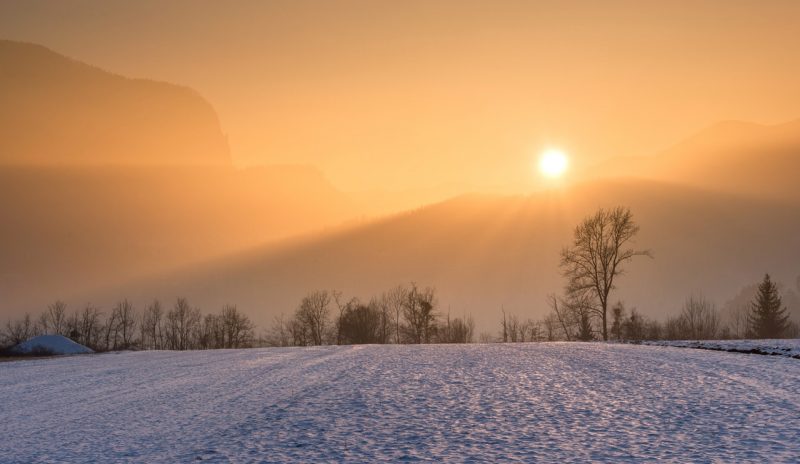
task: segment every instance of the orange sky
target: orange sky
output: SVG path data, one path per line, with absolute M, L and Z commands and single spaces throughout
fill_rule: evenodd
M 233 157 L 238 164 L 297 163 L 316 165 L 342 190 L 419 188 L 451 183 L 482 189 L 526 190 L 539 182 L 531 167 L 540 148 L 557 145 L 572 153 L 575 166 L 617 155 L 651 154 L 714 122 L 733 118 L 772 124 L 800 117 L 800 1 L 609 2 L 459 1 L 341 2 L 292 0 L 264 2 L 66 2 L 0 2 L 0 35 L 4 38 L 38 43 L 80 60 L 130 77 L 145 77 L 192 86 L 213 103 L 229 136 Z

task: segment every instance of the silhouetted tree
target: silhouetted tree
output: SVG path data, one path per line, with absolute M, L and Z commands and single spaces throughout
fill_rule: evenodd
M 622 326 L 624 338 L 628 340 L 639 341 L 645 338 L 645 328 L 646 324 L 643 318 L 637 312 L 636 308 L 632 308 L 630 311 L 630 316 L 624 321 Z
M 555 317 L 563 331 L 564 337 L 567 341 L 572 341 L 572 327 L 575 323 L 573 315 L 570 311 L 567 311 L 566 305 L 556 296 L 552 294 L 548 296 L 548 301 Z
M 169 349 L 178 350 L 185 350 L 193 348 L 195 344 L 192 336 L 197 332 L 197 326 L 200 321 L 201 315 L 199 310 L 190 306 L 186 298 L 178 298 L 174 306 L 166 315 L 166 328 L 165 332 L 167 345 Z
M 114 349 L 129 349 L 133 345 L 135 330 L 137 319 L 135 309 L 130 301 L 126 298 L 119 302 L 113 309 L 114 318 L 117 323 L 116 330 L 119 336 L 119 345 L 115 345 Z
M 594 339 L 589 310 L 584 308 L 579 311 L 579 322 L 577 338 L 581 341 L 590 341 Z
M 393 318 L 394 331 L 395 337 L 395 343 L 399 344 L 402 343 L 402 332 L 401 328 L 403 312 L 408 290 L 404 285 L 398 285 L 386 293 L 386 298 L 387 308 Z
M 393 323 L 393 312 L 391 308 L 391 302 L 388 294 L 384 292 L 379 297 L 370 299 L 370 306 L 376 308 L 380 314 L 380 318 L 379 339 L 378 343 L 385 344 L 390 343 Z
M 164 349 L 164 334 L 163 321 L 164 313 L 160 302 L 156 299 L 147 306 L 143 313 L 141 325 L 141 342 L 144 349 Z
M 567 295 L 591 295 L 594 302 L 591 308 L 592 313 L 601 318 L 602 335 L 604 340 L 608 340 L 607 319 L 609 296 L 615 285 L 615 280 L 624 272 L 623 264 L 636 256 L 650 256 L 650 252 L 645 250 L 636 250 L 628 247 L 639 230 L 639 226 L 634 223 L 632 214 L 628 208 L 617 207 L 611 210 L 600 209 L 597 213 L 585 219 L 575 228 L 573 245 L 561 251 L 561 266 L 563 274 L 568 280 L 566 291 Z
M 622 340 L 622 328 L 623 320 L 625 317 L 625 309 L 624 305 L 620 300 L 612 307 L 612 322 L 611 333 L 612 337 L 616 340 Z
M 435 291 L 431 288 L 419 289 L 415 283 L 412 283 L 410 289 L 407 293 L 403 305 L 403 313 L 406 324 L 406 331 L 410 342 L 415 344 L 426 343 L 430 343 L 433 334 L 435 330 L 436 317 L 435 310 Z
M 34 336 L 36 336 L 38 331 L 36 325 L 32 320 L 29 314 L 26 313 L 22 320 L 15 321 L 7 320 L 6 329 L 3 338 L 3 344 L 7 346 L 14 346 L 25 341 Z
M 323 290 L 313 292 L 303 298 L 296 314 L 297 321 L 306 327 L 309 338 L 309 342 L 313 345 L 321 345 L 324 343 L 328 327 L 330 315 L 330 306 L 332 299 L 332 294 L 327 291 Z
M 101 311 L 96 307 L 90 304 L 87 304 L 82 311 L 80 317 L 80 332 L 81 336 L 80 343 L 95 350 L 100 350 L 100 339 L 102 328 L 102 323 L 101 319 L 102 315 Z
M 450 318 L 449 310 L 446 319 L 442 324 L 437 333 L 437 341 L 440 343 L 472 343 L 474 335 L 474 321 L 472 317 L 468 316 L 464 318 Z
M 719 331 L 720 319 L 719 314 L 713 303 L 701 296 L 690 296 L 684 304 L 680 318 L 681 320 L 681 327 L 685 332 L 681 338 L 699 340 L 716 338 Z
M 789 327 L 787 309 L 782 306 L 782 302 L 777 287 L 771 280 L 767 273 L 758 288 L 758 293 L 753 303 L 749 319 L 751 331 L 751 335 L 756 338 L 781 338 Z
M 66 311 L 67 305 L 59 300 L 49 306 L 41 316 L 39 321 L 41 326 L 42 332 L 46 334 L 56 334 L 66 336 L 68 336 L 67 327 L 67 316 Z
M 371 344 L 380 343 L 381 339 L 381 323 L 382 315 L 379 309 L 373 305 L 366 305 L 355 299 L 354 299 L 346 304 L 338 322 L 341 336 L 340 344 Z
M 291 345 L 292 341 L 288 325 L 291 322 L 287 322 L 283 313 L 274 317 L 272 324 L 266 336 L 266 343 L 270 346 L 283 347 Z
M 559 325 L 557 317 L 554 313 L 550 313 L 544 318 L 543 323 L 545 331 L 546 339 L 548 341 L 555 341 L 557 338 L 557 334 Z
M 243 348 L 251 345 L 254 338 L 254 325 L 246 315 L 237 310 L 236 305 L 226 304 L 222 310 L 220 318 L 221 329 L 223 334 L 221 348 Z

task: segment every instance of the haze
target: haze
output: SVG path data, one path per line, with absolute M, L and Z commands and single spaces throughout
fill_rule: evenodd
M 721 306 L 770 271 L 786 290 L 800 294 L 800 187 L 800 86 L 799 2 L 783 1 L 628 2 L 318 1 L 235 2 L 0 2 L 0 316 L 36 312 L 60 297 L 74 309 L 90 301 L 106 307 L 127 296 L 140 306 L 150 299 L 183 296 L 208 309 L 235 302 L 263 329 L 275 315 L 292 312 L 305 293 L 322 287 L 366 299 L 401 282 L 436 286 L 443 311 L 474 315 L 481 329 L 495 332 L 501 308 L 535 318 L 545 314 L 547 295 L 562 290 L 557 257 L 577 222 L 600 207 L 629 205 L 643 230 L 638 242 L 654 251 L 655 260 L 638 262 L 620 284 L 619 298 L 650 316 L 664 317 L 677 311 L 687 295 L 700 291 Z M 566 154 L 565 171 L 548 177 L 539 172 L 539 157 L 550 150 Z
M 232 4 L 206 1 L 144 2 L 54 2 L 4 1 L 0 6 L 2 38 L 38 43 L 78 60 L 130 77 L 142 77 L 186 85 L 202 93 L 217 109 L 236 164 L 308 164 L 320 168 L 336 187 L 346 190 L 401 190 L 449 186 L 448 194 L 465 188 L 519 192 L 535 187 L 537 181 L 526 169 L 542 146 L 554 144 L 568 150 L 580 166 L 610 157 L 654 154 L 697 130 L 722 120 L 742 120 L 775 125 L 798 117 L 800 94 L 795 80 L 800 73 L 800 44 L 796 39 L 800 4 L 790 1 L 707 1 L 690 4 L 625 1 L 601 2 L 474 1 L 394 2 L 243 1 Z

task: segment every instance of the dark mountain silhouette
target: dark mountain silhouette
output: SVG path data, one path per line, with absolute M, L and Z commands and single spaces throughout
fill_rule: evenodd
M 602 181 L 579 185 L 566 190 L 515 197 L 465 196 L 345 231 L 254 250 L 192 268 L 96 293 L 109 301 L 125 295 L 143 302 L 155 296 L 169 300 L 179 295 L 191 296 L 193 303 L 213 310 L 226 302 L 235 302 L 265 326 L 275 314 L 291 312 L 305 293 L 316 288 L 340 289 L 348 296 L 367 297 L 400 282 L 412 281 L 438 287 L 442 311 L 452 310 L 453 314 L 472 313 L 482 329 L 495 329 L 501 305 L 509 312 L 539 318 L 546 310 L 545 295 L 561 291 L 563 283 L 558 270 L 558 251 L 569 242 L 574 224 L 600 206 L 629 205 L 642 229 L 637 244 L 654 250 L 655 260 L 641 259 L 630 266 L 628 274 L 619 281 L 621 291 L 615 295 L 649 316 L 663 316 L 677 312 L 686 296 L 698 290 L 721 303 L 735 294 L 741 286 L 758 279 L 765 269 L 791 282 L 800 271 L 800 217 L 793 213 L 799 204 L 736 196 L 670 184 L 641 181 Z
M 226 165 L 231 162 L 226 136 L 222 132 L 215 112 L 211 105 L 194 91 L 188 88 L 155 81 L 122 77 L 65 57 L 39 45 L 1 40 L 0 48 L 0 164 L 72 165 L 77 164 L 199 164 Z

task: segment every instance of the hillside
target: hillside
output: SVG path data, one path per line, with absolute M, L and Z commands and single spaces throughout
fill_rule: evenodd
M 777 125 L 762 125 L 737 121 L 725 121 L 714 125 L 693 135 L 655 156 L 615 158 L 579 173 L 586 178 L 613 177 L 629 176 L 685 184 L 706 189 L 778 199 L 800 199 L 800 188 L 797 183 L 797 174 L 800 170 L 800 119 Z
M 38 312 L 55 299 L 101 285 L 130 280 L 188 263 L 230 253 L 280 238 L 323 228 L 357 216 L 360 211 L 349 196 L 334 189 L 319 172 L 311 168 L 292 166 L 274 166 L 264 168 L 238 169 L 218 167 L 90 167 L 56 168 L 0 167 L 0 240 L 0 314 L 11 316 L 23 309 Z
M 800 408 L 795 397 L 800 387 L 800 363 L 795 359 L 649 346 L 574 342 L 552 343 L 393 346 L 374 345 L 177 352 L 162 351 L 130 352 L 0 364 L 0 451 L 7 462 L 53 461 L 62 462 L 252 462 L 399 462 L 416 461 L 469 462 L 794 462 L 800 450 Z M 37 440 L 45 430 L 53 440 Z
M 226 165 L 230 163 L 230 155 L 226 138 L 221 129 L 216 113 L 210 104 L 194 91 L 185 87 L 143 79 L 131 79 L 113 74 L 58 54 L 40 45 L 0 40 L 0 152 L 0 164 L 72 165 L 77 164 L 157 164 L 161 165 L 184 164 Z
M 509 312 L 539 318 L 546 312 L 545 296 L 563 288 L 558 269 L 558 251 L 570 241 L 572 228 L 581 218 L 602 206 L 629 205 L 642 229 L 637 243 L 654 251 L 655 260 L 639 259 L 619 282 L 621 290 L 616 296 L 648 315 L 661 317 L 678 311 L 687 295 L 698 290 L 722 304 L 743 286 L 757 280 L 768 270 L 780 280 L 792 282 L 800 272 L 800 217 L 792 213 L 799 204 L 739 197 L 679 186 L 646 181 L 600 182 L 579 185 L 567 190 L 514 197 L 465 196 L 334 234 L 245 252 L 238 255 L 143 281 L 94 293 L 110 303 L 124 295 L 142 303 L 155 296 L 169 301 L 182 294 L 203 308 L 214 309 L 229 301 L 236 303 L 264 327 L 275 314 L 291 312 L 305 293 L 318 288 L 339 289 L 347 296 L 367 297 L 402 282 L 412 281 L 437 287 L 442 311 L 450 310 L 453 314 L 472 313 L 481 330 L 495 329 L 502 305 Z

